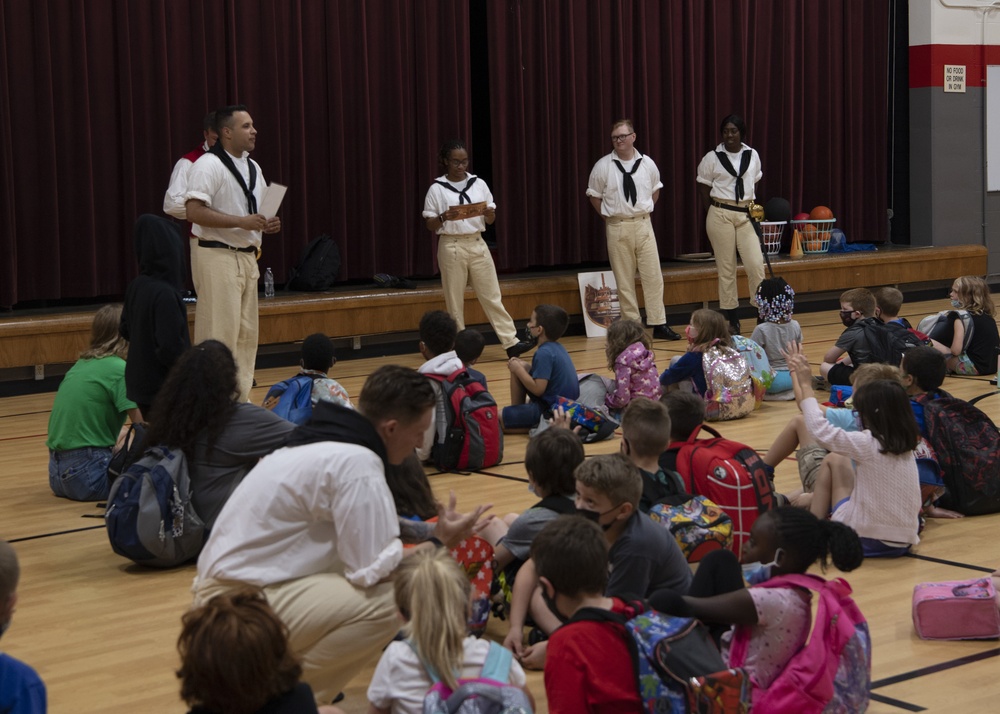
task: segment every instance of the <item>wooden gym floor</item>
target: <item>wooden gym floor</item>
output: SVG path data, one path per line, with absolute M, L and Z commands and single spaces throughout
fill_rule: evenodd
M 51 712 L 184 712 L 178 697 L 176 642 L 180 617 L 189 604 L 194 565 L 170 571 L 147 570 L 130 564 L 110 550 L 97 506 L 54 498 L 47 485 L 46 425 L 54 394 L 0 398 L 0 505 L 0 537 L 14 543 L 22 565 L 19 605 L 11 628 L 2 641 L 4 651 L 33 665 L 47 684 Z M 873 712 L 932 711 L 992 712 L 1000 690 L 997 674 L 1000 641 L 924 642 L 914 634 L 910 613 L 912 587 L 917 582 L 976 578 L 1000 566 L 1000 514 L 952 521 L 930 521 L 913 556 L 889 561 L 870 560 L 847 577 L 873 634 Z M 461 507 L 489 501 L 497 514 L 523 510 L 535 500 L 527 490 L 523 459 L 527 436 L 511 436 L 506 439 L 504 463 L 483 473 L 434 475 L 430 481 L 441 497 L 454 488 Z M 769 402 L 747 419 L 717 425 L 723 435 L 746 443 L 763 453 L 796 409 L 794 402 Z M 842 329 L 832 303 L 830 311 L 800 316 L 809 356 L 815 365 Z M 353 394 L 358 394 L 367 374 L 385 362 L 417 367 L 421 361 L 415 346 L 411 355 L 339 362 L 332 373 Z M 606 373 L 603 340 L 574 337 L 565 341 L 578 370 Z M 500 347 L 488 346 L 480 363 L 500 404 L 508 399 L 508 376 Z M 957 396 L 968 398 L 996 390 L 985 378 L 949 378 L 943 387 Z M 342 707 L 349 712 L 366 712 L 365 692 L 374 662 L 349 685 Z M 269 385 L 292 374 L 294 369 L 259 370 L 252 400 L 259 403 Z M 910 322 L 947 306 L 943 300 L 903 305 Z M 790 491 L 798 482 L 795 464 L 789 460 L 777 469 L 778 488 Z M 660 369 L 683 348 L 681 343 L 655 342 Z M 547 712 L 541 673 L 528 673 L 540 712 Z M 618 450 L 617 438 L 587 447 L 588 456 Z M 1000 394 L 979 404 L 995 420 L 1000 420 Z M 506 623 L 492 620 L 487 635 L 502 639 Z

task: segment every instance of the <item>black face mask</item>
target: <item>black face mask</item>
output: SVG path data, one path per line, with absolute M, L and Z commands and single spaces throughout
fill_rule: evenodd
M 600 523 L 600 518 L 605 515 L 617 509 L 621 504 L 618 505 L 602 513 L 585 509 L 576 508 L 576 514 L 598 524 L 605 532 L 614 524 L 614 520 L 611 523 L 605 524 Z
M 839 314 L 842 324 L 846 327 L 850 327 L 860 318 L 853 318 L 854 312 L 849 312 L 841 310 Z
M 537 341 L 537 337 L 533 335 L 530 327 L 525 326 L 521 339 L 523 342 L 534 345 Z
M 582 517 L 595 523 L 598 523 L 601 515 L 599 512 L 585 509 L 575 508 L 576 515 L 577 515 Z
M 554 598 L 550 598 L 544 586 L 541 589 L 541 594 L 544 602 L 552 614 L 562 623 L 568 622 L 569 618 L 562 614 L 557 608 L 556 602 Z

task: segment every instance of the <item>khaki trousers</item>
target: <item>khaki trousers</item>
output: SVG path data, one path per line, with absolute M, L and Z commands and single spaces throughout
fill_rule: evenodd
M 720 308 L 724 310 L 738 308 L 739 302 L 736 273 L 737 267 L 737 252 L 742 260 L 747 277 L 751 304 L 756 305 L 756 291 L 764 276 L 764 263 L 759 240 L 747 214 L 710 205 L 706 219 L 706 230 L 714 252 L 718 275 Z
M 442 286 L 447 310 L 457 322 L 459 330 L 465 329 L 464 312 L 465 288 L 471 285 L 502 347 L 507 348 L 517 344 L 516 329 L 510 316 L 502 304 L 500 288 L 493 258 L 480 233 L 463 235 L 438 235 L 438 263 L 441 274 Z
M 193 238 L 191 242 L 192 275 L 197 297 L 194 336 L 196 344 L 208 339 L 218 340 L 230 348 L 236 361 L 238 376 L 239 399 L 242 403 L 248 401 L 252 386 L 258 342 L 258 283 L 259 274 L 255 253 L 200 247 Z
M 271 607 L 289 629 L 289 645 L 300 659 L 303 669 L 302 679 L 311 686 L 318 705 L 329 704 L 366 665 L 373 664 L 384 647 L 390 642 L 401 626 L 394 600 L 392 583 L 384 583 L 368 588 L 354 587 L 339 573 L 321 573 L 265 587 L 264 592 Z M 195 592 L 195 605 L 201 605 L 216 595 L 242 585 L 230 582 L 208 581 L 199 585 Z
M 648 215 L 632 218 L 610 217 L 606 219 L 606 231 L 608 255 L 617 286 L 617 293 L 623 318 L 641 321 L 635 286 L 635 278 L 637 269 L 643 286 L 647 325 L 661 325 L 666 323 L 665 311 L 663 303 L 664 284 L 658 250 L 650 219 Z

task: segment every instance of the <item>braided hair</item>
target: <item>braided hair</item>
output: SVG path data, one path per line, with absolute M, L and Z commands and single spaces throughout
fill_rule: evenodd
M 785 506 L 769 512 L 773 520 L 779 547 L 785 552 L 792 562 L 788 570 L 792 572 L 805 572 L 814 562 L 818 562 L 825 573 L 828 557 L 838 569 L 845 572 L 853 570 L 861 565 L 864 558 L 860 538 L 853 529 L 842 523 L 818 518 L 807 509 L 790 506 Z
M 764 279 L 759 285 L 756 292 L 756 300 L 760 319 L 764 321 L 779 324 L 790 322 L 794 309 L 794 299 L 795 293 L 793 289 L 782 277 Z

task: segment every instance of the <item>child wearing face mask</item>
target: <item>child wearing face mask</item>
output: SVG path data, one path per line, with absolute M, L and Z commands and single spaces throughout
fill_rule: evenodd
M 731 667 L 743 667 L 749 674 L 754 687 L 754 699 L 773 682 L 806 641 L 811 627 L 811 591 L 800 587 L 753 587 L 776 576 L 788 574 L 804 574 L 817 561 L 824 571 L 829 557 L 839 570 L 847 572 L 859 567 L 863 561 L 861 542 L 856 532 L 843 523 L 818 518 L 805 509 L 787 506 L 762 514 L 753 524 L 749 538 L 743 548 L 743 575 L 751 587 L 740 587 L 708 597 L 683 596 L 668 591 L 652 594 L 648 603 L 655 609 L 671 615 L 697 618 L 705 622 L 731 625 L 749 636 L 745 656 L 738 661 L 728 646 L 730 636 L 724 636 L 723 656 Z M 741 569 L 734 556 L 727 560 L 715 559 L 717 572 L 712 574 L 717 581 L 732 582 Z M 700 567 L 696 584 L 704 575 Z
M 939 322 L 930 335 L 934 347 L 946 357 L 946 365 L 949 372 L 964 375 L 984 375 L 997 373 L 997 357 L 1000 341 L 996 321 L 996 309 L 991 296 L 988 284 L 979 276 L 961 276 L 954 281 L 950 291 L 951 311 L 947 312 L 945 320 Z M 965 324 L 959 314 L 959 310 L 967 311 L 972 325 L 971 336 L 967 337 Z
M 875 316 L 875 298 L 871 291 L 865 288 L 856 288 L 844 292 L 840 297 L 840 319 L 846 329 L 838 339 L 834 346 L 827 351 L 820 366 L 820 373 L 830 385 L 851 385 L 850 377 L 856 367 L 865 363 L 878 361 L 873 356 L 862 321 L 867 320 L 878 328 L 884 329 L 884 325 Z
M 646 597 L 655 590 L 668 588 L 681 592 L 688 592 L 692 576 L 687 562 L 676 541 L 668 531 L 655 523 L 638 509 L 643 487 L 639 470 L 620 454 L 594 456 L 576 468 L 576 508 L 579 515 L 595 522 L 602 528 L 609 546 L 610 575 L 606 588 L 607 596 Z M 526 649 L 522 648 L 522 630 L 529 607 L 533 620 L 543 632 L 550 633 L 560 625 L 544 603 L 535 565 L 530 559 L 519 572 L 511 603 L 510 630 L 504 644 L 532 665 L 539 664 L 544 643 Z
M 691 390 L 703 397 L 707 389 L 703 363 L 703 353 L 715 344 L 730 345 L 730 331 L 725 317 L 717 311 L 706 309 L 700 309 L 692 313 L 691 321 L 684 331 L 688 344 L 687 353 L 671 361 L 671 366 L 660 375 L 660 382 L 665 392 L 678 387 L 674 385 L 691 385 Z

